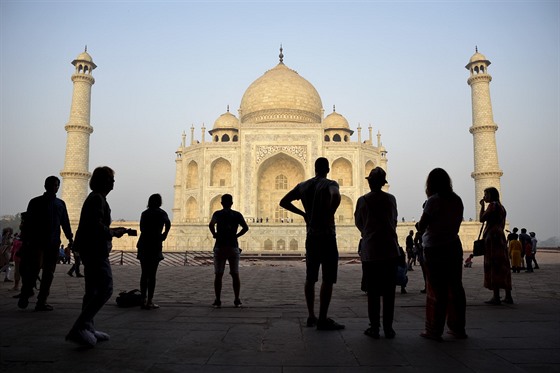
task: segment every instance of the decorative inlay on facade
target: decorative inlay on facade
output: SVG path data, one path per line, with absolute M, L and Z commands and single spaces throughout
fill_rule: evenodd
M 321 117 L 311 112 L 294 109 L 271 109 L 267 110 L 262 110 L 244 115 L 241 119 L 242 122 L 250 121 L 258 123 L 285 121 L 307 123 L 314 123 L 321 122 Z
M 302 161 L 303 165 L 306 163 L 307 155 L 307 147 L 302 145 L 268 145 L 266 146 L 256 146 L 256 163 L 259 164 L 266 158 L 267 158 L 271 155 L 281 152 L 287 153 Z

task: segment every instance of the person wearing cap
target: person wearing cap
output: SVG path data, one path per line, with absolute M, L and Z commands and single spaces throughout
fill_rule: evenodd
M 215 239 L 214 256 L 215 280 L 214 279 L 215 300 L 213 304 L 215 308 L 221 308 L 221 299 L 222 279 L 225 269 L 226 260 L 229 264 L 234 293 L 234 306 L 239 308 L 242 304 L 239 297 L 240 293 L 239 262 L 241 252 L 237 239 L 246 233 L 249 228 L 243 216 L 240 212 L 232 210 L 233 200 L 231 194 L 224 194 L 221 199 L 222 209 L 213 213 L 209 226 L 210 231 Z M 240 225 L 242 230 L 237 231 Z
M 382 187 L 387 183 L 385 171 L 379 167 L 375 167 L 366 178 L 371 191 L 358 199 L 354 216 L 356 227 L 361 231 L 360 254 L 364 279 L 366 284 L 368 300 L 368 317 L 371 325 L 363 333 L 375 339 L 379 339 L 381 298 L 383 298 L 383 327 L 385 338 L 390 339 L 394 338 L 396 334 L 393 327 L 396 281 L 399 252 L 399 248 L 396 230 L 398 213 L 396 199 L 392 194 L 382 191 Z
M 327 179 L 327 175 L 330 170 L 328 160 L 321 156 L 315 162 L 315 177 L 300 183 L 283 197 L 279 203 L 282 208 L 304 217 L 307 229 L 306 244 L 306 277 L 304 289 L 308 312 L 307 327 L 316 326 L 317 330 L 339 330 L 345 327 L 327 316 L 334 285 L 337 279 L 338 253 L 334 215 L 341 201 L 338 182 Z M 314 310 L 315 284 L 318 280 L 320 266 L 322 269 L 322 281 L 320 293 L 320 302 L 319 317 L 317 318 Z M 305 212 L 293 205 L 294 200 L 301 200 Z
M 423 232 L 422 243 L 423 241 L 427 289 L 425 330 L 419 336 L 428 339 L 441 341 L 446 321 L 448 328 L 448 334 L 458 339 L 468 338 L 465 331 L 466 317 L 466 297 L 462 282 L 463 256 L 462 244 L 458 234 L 463 217 L 464 206 L 461 199 L 453 190 L 451 179 L 446 171 L 441 168 L 435 168 L 428 174 L 425 191 L 428 198 L 424 205 L 421 219 L 416 225 L 417 230 Z

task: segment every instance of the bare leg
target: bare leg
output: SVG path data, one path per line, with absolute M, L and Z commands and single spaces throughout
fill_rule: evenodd
M 307 281 L 305 283 L 304 291 L 305 289 L 305 294 L 306 302 L 308 310 L 308 314 L 310 318 L 315 318 L 314 307 L 315 285 L 315 283 Z
M 320 303 L 319 320 L 325 320 L 327 317 L 328 310 L 330 303 L 332 295 L 333 285 L 332 283 L 328 283 L 322 282 L 320 293 Z

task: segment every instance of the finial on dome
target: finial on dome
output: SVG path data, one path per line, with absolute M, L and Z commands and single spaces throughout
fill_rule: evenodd
M 280 46 L 280 55 L 279 53 L 280 64 L 283 64 L 283 58 L 284 56 L 282 52 L 283 52 L 282 43 Z
M 335 105 L 333 105 L 333 113 L 336 112 Z
M 475 48 L 475 53 L 478 53 L 478 49 L 476 45 Z
M 227 111 L 229 114 L 229 103 L 227 106 Z
M 87 45 L 86 43 L 84 52 L 87 52 Z

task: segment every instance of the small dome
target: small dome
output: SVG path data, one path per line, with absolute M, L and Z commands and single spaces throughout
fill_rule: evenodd
M 323 121 L 323 127 L 327 129 L 349 129 L 349 124 L 347 120 L 341 115 L 334 111 L 326 117 Z
M 320 123 L 322 116 L 322 101 L 314 86 L 295 71 L 281 63 L 266 72 L 249 86 L 242 97 L 240 108 L 242 122 L 262 123 L 280 121 L 285 121 L 303 123 Z
M 488 67 L 491 63 L 484 55 L 478 52 L 478 48 L 477 50 L 476 48 L 475 53 L 470 59 L 469 62 L 465 67 L 466 69 L 470 70 L 472 65 L 483 63 Z
M 80 60 L 89 62 L 93 62 L 93 60 L 91 56 L 86 52 L 82 52 L 77 56 L 76 60 Z
M 487 61 L 487 58 L 482 54 L 478 52 L 477 52 L 470 58 L 469 63 L 471 63 L 479 61 Z
M 78 63 L 79 62 L 86 62 L 91 65 L 92 69 L 92 70 L 96 68 L 97 67 L 92 58 L 87 52 L 88 51 L 84 51 L 77 56 L 75 60 L 72 61 L 72 63 L 75 67 Z
M 220 129 L 237 129 L 239 126 L 239 122 L 237 117 L 229 112 L 229 109 L 227 112 L 221 115 L 220 116 L 214 123 L 213 130 Z

